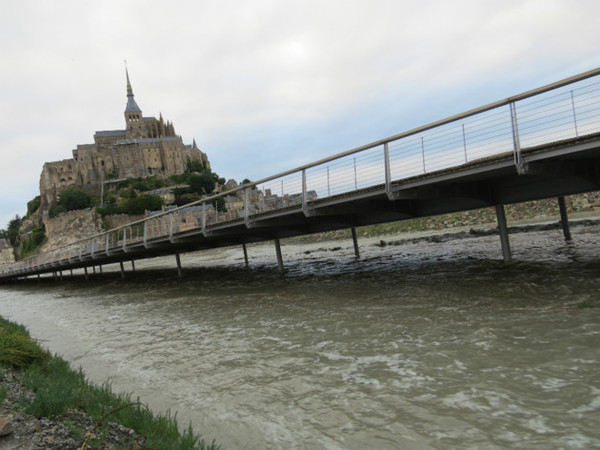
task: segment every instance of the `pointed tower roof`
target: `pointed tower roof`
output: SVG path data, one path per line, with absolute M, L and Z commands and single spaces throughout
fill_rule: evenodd
M 142 112 L 135 100 L 130 81 L 128 71 L 126 66 L 127 91 L 127 96 L 128 98 L 125 113 L 131 112 L 135 112 L 140 113 Z

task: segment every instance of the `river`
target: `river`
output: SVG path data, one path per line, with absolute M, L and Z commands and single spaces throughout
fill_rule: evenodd
M 216 439 L 226 449 L 314 449 L 579 448 L 600 447 L 600 226 L 573 227 L 573 242 L 565 243 L 559 230 L 535 231 L 510 235 L 515 262 L 504 265 L 498 236 L 437 237 L 396 243 L 400 236 L 361 240 L 361 260 L 355 260 L 351 241 L 318 242 L 282 245 L 287 274 L 279 275 L 273 244 L 249 246 L 250 270 L 245 270 L 241 247 L 182 255 L 184 277 L 178 279 L 174 257 L 143 261 L 121 281 L 118 268 L 85 281 L 82 275 L 59 282 L 45 279 L 0 286 L 0 315 L 26 325 L 33 336 L 83 370 L 95 382 L 111 381 L 114 390 L 132 392 L 156 410 L 176 412 L 181 425 L 189 423 L 208 440 Z

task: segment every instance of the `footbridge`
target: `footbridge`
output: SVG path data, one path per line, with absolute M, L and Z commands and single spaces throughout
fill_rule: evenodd
M 122 275 L 124 262 L 166 255 L 175 255 L 178 271 L 181 275 L 180 253 L 237 245 L 242 246 L 247 260 L 246 243 L 274 240 L 279 267 L 284 270 L 279 242 L 282 238 L 339 229 L 352 229 L 356 253 L 358 257 L 355 227 L 494 206 L 496 211 L 504 260 L 512 259 L 504 209 L 507 204 L 554 197 L 558 198 L 565 237 L 569 239 L 568 220 L 564 204 L 564 195 L 600 190 L 600 68 L 588 72 L 350 150 L 201 200 L 179 208 L 155 214 L 138 221 L 11 264 L 0 266 L 0 281 L 50 273 L 55 275 L 67 270 L 91 268 L 109 264 L 120 264 Z

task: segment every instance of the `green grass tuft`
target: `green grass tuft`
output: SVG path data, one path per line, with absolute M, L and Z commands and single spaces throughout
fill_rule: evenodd
M 190 427 L 180 432 L 175 416 L 168 413 L 164 415 L 155 415 L 138 401 L 132 401 L 131 396 L 127 394 L 113 394 L 109 384 L 98 386 L 87 382 L 81 370 L 76 371 L 70 368 L 69 364 L 56 356 L 32 365 L 24 371 L 24 384 L 35 393 L 35 398 L 23 403 L 23 407 L 26 412 L 37 417 L 49 417 L 60 416 L 70 409 L 80 408 L 99 422 L 99 431 L 106 422 L 116 422 L 134 430 L 146 438 L 145 445 L 150 448 L 163 449 L 219 449 L 215 443 L 207 444 Z
M 48 358 L 48 354 L 43 350 L 39 346 L 29 335 L 26 329 L 22 326 L 6 320 L 0 317 L 0 365 L 12 367 L 20 369 L 26 367 L 35 362 L 44 360 Z
M 213 442 L 208 444 L 192 431 L 191 425 L 183 431 L 179 430 L 175 414 L 156 415 L 138 401 L 132 401 L 130 394 L 114 394 L 109 384 L 98 386 L 87 381 L 81 369 L 73 371 L 68 362 L 57 356 L 52 356 L 47 352 L 42 350 L 23 327 L 0 318 L 0 365 L 15 367 L 21 370 L 23 377 L 23 384 L 34 393 L 34 398 L 21 400 L 21 406 L 24 411 L 39 418 L 60 416 L 70 409 L 83 410 L 97 421 L 99 436 L 104 432 L 103 427 L 107 422 L 115 422 L 132 429 L 146 438 L 145 445 L 149 448 L 182 450 L 199 449 L 215 450 L 221 448 Z M 6 398 L 7 388 L 3 385 L 0 389 L 0 403 Z

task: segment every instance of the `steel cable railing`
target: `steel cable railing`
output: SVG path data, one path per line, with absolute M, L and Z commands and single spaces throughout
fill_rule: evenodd
M 407 132 L 219 194 L 211 196 L 186 206 L 167 211 L 48 252 L 0 268 L 0 275 L 21 275 L 37 271 L 49 271 L 61 261 L 69 262 L 91 260 L 118 253 L 125 253 L 135 246 L 144 246 L 169 238 L 173 243 L 179 234 L 190 231 L 203 233 L 209 235 L 211 228 L 243 219 L 247 225 L 259 215 L 300 206 L 308 214 L 307 206 L 312 202 L 382 185 L 389 187 L 392 182 L 458 166 L 491 156 L 514 152 L 516 161 L 521 148 L 531 147 L 600 132 L 600 68 L 589 72 Z

